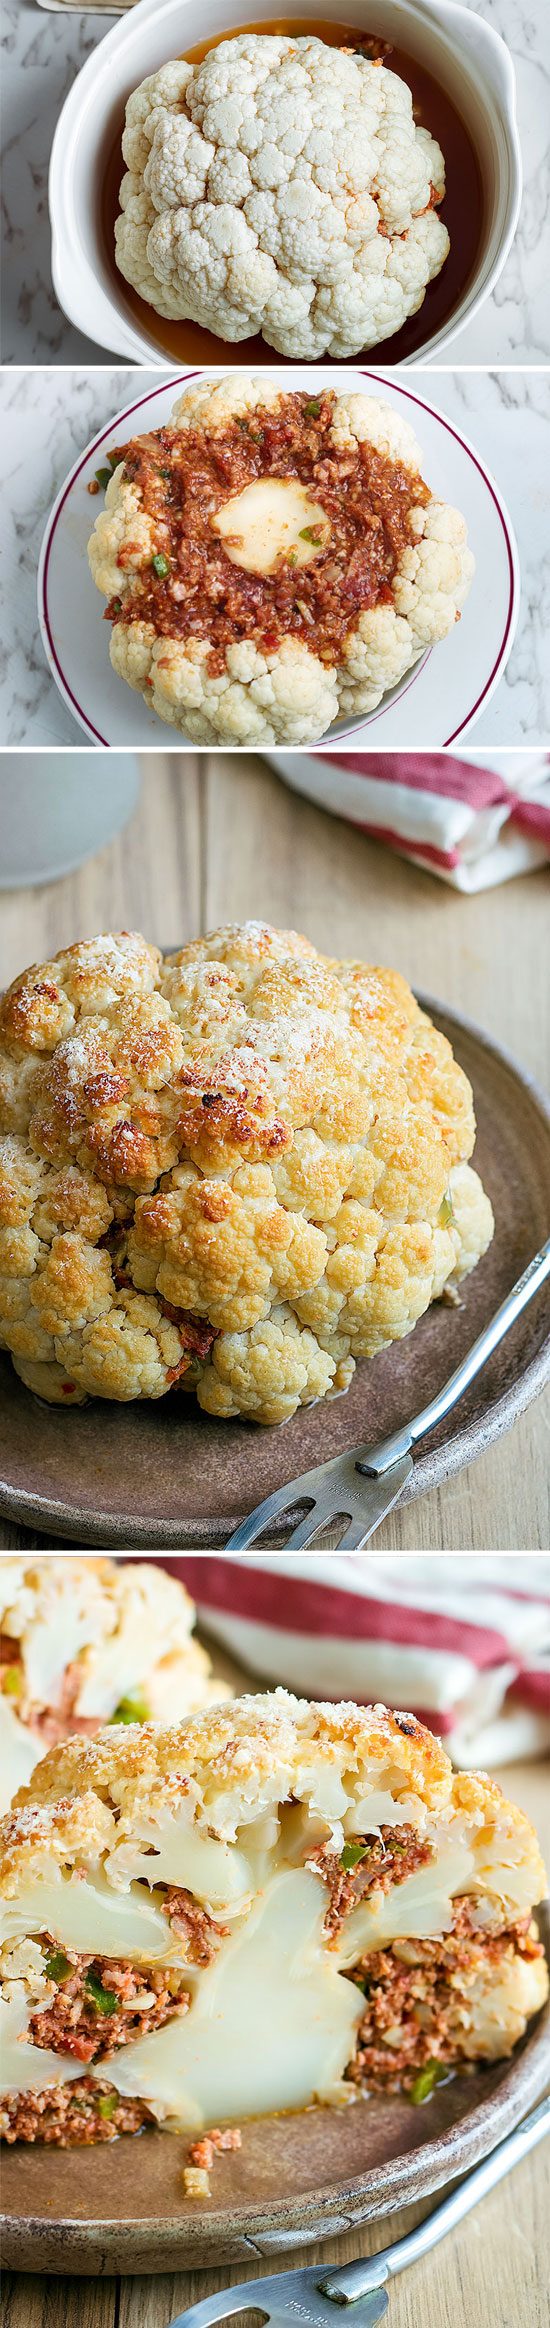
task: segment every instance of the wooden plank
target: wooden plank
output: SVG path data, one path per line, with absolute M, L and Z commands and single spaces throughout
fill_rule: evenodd
M 441 2328 L 515 2328 L 547 2328 L 545 2264 L 548 2207 L 544 2157 L 541 2150 L 517 2168 L 507 2194 L 497 2191 L 438 2249 L 394 2281 L 390 2294 L 389 2328 L 415 2328 L 435 2322 Z M 204 2272 L 150 2280 L 126 2281 L 121 2284 L 120 2328 L 167 2328 L 181 2310 L 232 2283 L 223 2269 L 214 2274 Z M 377 2252 L 386 2242 L 406 2235 L 430 2210 L 419 2206 L 391 2216 L 388 2222 L 292 2254 L 291 2269 L 318 2263 L 324 2269 Z M 238 2266 L 238 2280 L 247 2281 L 285 2267 L 285 2258 L 273 2258 L 267 2265 Z M 235 2328 L 243 2328 L 250 2315 L 235 2314 Z
M 548 876 L 544 870 L 470 898 L 459 896 L 448 885 L 404 862 L 351 827 L 325 814 L 284 787 L 275 774 L 253 758 L 210 755 L 207 764 L 208 923 L 254 916 L 298 927 L 325 953 L 358 955 L 398 967 L 415 987 L 434 994 L 477 1022 L 520 1057 L 523 1067 L 543 1082 L 550 1066 L 550 992 L 548 978 Z
M 85 2280 L 80 2278 L 52 2279 L 23 2275 L 5 2274 L 3 2290 L 3 2328 L 117 2328 L 118 2304 L 118 2285 L 116 2280 Z
M 66 879 L 32 889 L 0 892 L 0 984 L 4 985 L 29 961 L 43 959 L 61 947 L 103 929 L 135 926 L 156 942 L 177 945 L 181 933 L 185 939 L 196 935 L 201 923 L 200 822 L 200 781 L 198 757 L 189 756 L 182 765 L 177 755 L 154 754 L 142 763 L 142 787 L 134 816 L 112 844 Z

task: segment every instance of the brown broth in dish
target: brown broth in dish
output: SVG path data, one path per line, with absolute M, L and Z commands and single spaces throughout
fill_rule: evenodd
M 474 275 L 484 225 L 484 201 L 480 170 L 470 136 L 456 106 L 434 77 L 402 48 L 386 44 L 374 31 L 369 37 L 351 25 L 298 17 L 275 17 L 267 23 L 245 22 L 231 32 L 317 37 L 334 46 L 354 46 L 368 53 L 387 50 L 385 61 L 411 88 L 416 121 L 430 130 L 442 147 L 446 168 L 446 195 L 437 212 L 448 228 L 452 248 L 439 276 L 428 287 L 420 310 L 394 336 L 379 343 L 381 362 L 395 365 L 414 353 L 440 328 L 449 321 Z M 200 368 L 229 359 L 232 367 L 291 363 L 260 336 L 229 344 L 192 321 L 173 322 L 160 317 L 124 280 L 114 262 L 114 229 L 119 210 L 119 190 L 124 168 L 121 152 L 122 124 L 107 161 L 102 193 L 102 231 L 109 267 L 118 292 L 141 332 L 168 359 Z M 197 65 L 211 48 L 228 38 L 227 30 L 185 51 L 185 60 Z M 358 355 L 345 360 L 357 367 Z M 317 359 L 330 365 L 331 357 Z M 370 362 L 377 350 L 368 350 Z

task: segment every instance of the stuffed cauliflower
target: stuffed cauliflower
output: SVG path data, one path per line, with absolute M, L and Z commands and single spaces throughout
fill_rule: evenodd
M 122 447 L 87 549 L 92 577 L 107 600 L 113 669 L 167 722 L 198 742 L 250 746 L 316 742 L 339 716 L 369 714 L 426 650 L 452 630 L 466 598 L 475 566 L 461 514 L 433 496 L 421 475 L 421 452 L 411 429 L 394 408 L 360 392 L 284 392 L 270 379 L 240 376 L 194 382 L 176 403 L 170 423 Z
M 410 1332 L 429 1304 L 474 1267 L 494 1234 L 490 1202 L 468 1161 L 476 1137 L 471 1088 L 447 1041 L 420 1009 L 404 979 L 391 971 L 326 958 L 298 934 L 251 923 L 218 931 L 165 958 L 137 933 L 99 936 L 23 973 L 5 995 L 0 1012 L 0 1337 L 25 1385 L 46 1399 L 72 1405 L 92 1394 L 119 1401 L 161 1397 L 177 1383 L 213 1415 L 279 1424 L 304 1404 L 348 1388 L 357 1358 L 368 1358 Z
M 548 1996 L 548 1971 L 533 1909 L 544 1899 L 546 1878 L 537 1838 L 526 1816 L 483 1774 L 455 1774 L 439 1740 L 412 1715 L 373 1705 L 310 1703 L 279 1690 L 202 1710 L 166 1727 L 104 1728 L 94 1742 L 74 1737 L 51 1749 L 1 1825 L 0 2022 L 2 2037 L 0 2135 L 7 2140 L 66 2147 L 114 2140 L 154 2125 L 170 2132 L 220 2127 L 320 2104 L 338 2109 L 362 2093 L 408 2092 L 414 2104 L 425 2100 L 443 2075 L 509 2057 Z M 334 2152 L 339 2155 L 339 2120 L 333 2120 Z
M 176 59 L 141 83 L 128 100 L 122 148 L 127 168 L 120 190 L 121 213 L 116 224 L 116 259 L 121 274 L 161 317 L 194 321 L 231 343 L 258 333 L 285 357 L 312 360 L 326 354 L 341 360 L 386 341 L 421 307 L 429 282 L 439 274 L 450 250 L 449 235 L 436 210 L 445 193 L 445 162 L 437 141 L 415 121 L 410 87 L 383 64 L 317 38 L 238 34 L 210 50 L 198 66 Z

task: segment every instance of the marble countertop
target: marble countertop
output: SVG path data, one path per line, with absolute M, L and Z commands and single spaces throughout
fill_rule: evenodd
M 0 684 L 0 734 L 3 746 L 74 746 L 82 733 L 58 694 L 43 655 L 36 612 L 36 579 L 39 551 L 46 518 L 66 473 L 91 437 L 128 401 L 128 368 L 94 370 L 1 373 L 0 493 L 4 515 L 6 588 L 2 622 L 4 653 Z M 415 371 L 414 384 L 472 440 L 497 478 L 515 525 L 520 557 L 522 590 L 518 631 L 506 670 L 494 695 L 468 739 L 478 746 L 550 745 L 550 373 L 511 371 L 500 374 L 467 371 L 457 374 Z M 157 372 L 144 370 L 137 375 L 144 394 L 159 383 Z
M 4 0 L 4 98 L 6 126 L 3 190 L 6 241 L 3 300 L 3 363 L 8 364 L 105 364 L 105 354 L 67 322 L 57 304 L 51 283 L 47 183 L 48 164 L 54 130 L 66 95 L 81 65 L 113 21 L 106 7 L 101 16 L 41 12 L 32 0 Z M 550 359 L 550 0 L 465 0 L 500 31 L 516 61 L 519 123 L 524 159 L 525 184 L 522 214 L 512 251 L 499 282 L 480 315 L 458 333 L 450 350 L 452 365 L 547 363 Z

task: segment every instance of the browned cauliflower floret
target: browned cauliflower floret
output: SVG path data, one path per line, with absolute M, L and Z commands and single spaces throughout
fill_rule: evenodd
M 239 376 L 194 382 L 180 395 L 169 424 L 127 443 L 110 482 L 87 549 L 92 577 L 109 604 L 112 668 L 164 721 L 196 740 L 238 746 L 315 741 L 340 716 L 369 714 L 423 654 L 454 629 L 468 593 L 475 565 L 461 514 L 433 495 L 422 475 L 422 453 L 411 429 L 393 407 L 368 394 L 284 390 L 268 380 Z
M 347 1388 L 356 1362 L 409 1333 L 430 1302 L 473 1267 L 492 1239 L 491 1204 L 468 1162 L 476 1137 L 470 1086 L 445 1037 L 433 1026 L 398 973 L 325 958 L 298 934 L 251 923 L 213 933 L 165 959 L 133 933 L 82 943 L 17 979 L 0 1006 L 0 1334 L 24 1383 L 44 1397 L 72 1404 L 94 1394 L 121 1401 L 162 1396 L 176 1382 L 212 1413 L 278 1423 L 304 1404 Z

